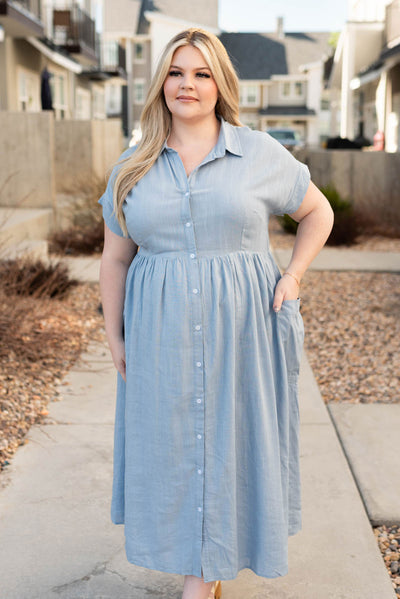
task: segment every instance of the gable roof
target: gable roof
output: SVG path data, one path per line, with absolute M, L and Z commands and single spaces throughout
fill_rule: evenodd
M 202 25 L 206 28 L 209 27 L 218 28 L 218 0 L 203 0 L 200 2 L 196 0 L 142 0 L 138 28 L 138 33 L 148 33 L 149 24 L 144 14 L 146 11 L 157 12 L 169 17 L 176 18 L 189 23 L 198 23 Z
M 240 79 L 245 80 L 270 79 L 272 75 L 285 75 L 298 74 L 301 65 L 318 61 L 329 56 L 333 52 L 327 41 L 332 37 L 330 32 L 291 33 L 285 32 L 284 37 L 280 38 L 277 33 L 251 33 L 223 32 L 218 37 L 224 45 L 238 73 Z

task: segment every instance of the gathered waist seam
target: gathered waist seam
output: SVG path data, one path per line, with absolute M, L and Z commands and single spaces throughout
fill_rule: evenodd
M 203 251 L 196 252 L 196 258 L 218 258 L 235 255 L 256 255 L 264 257 L 271 258 L 272 255 L 270 250 L 259 251 L 253 250 L 236 250 L 223 252 Z M 192 259 L 189 250 L 187 252 L 180 250 L 161 252 L 154 253 L 142 247 L 139 247 L 134 259 L 138 257 L 162 258 L 166 259 L 171 258 L 180 258 L 191 261 Z

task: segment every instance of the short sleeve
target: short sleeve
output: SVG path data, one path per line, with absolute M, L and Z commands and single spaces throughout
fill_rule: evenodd
M 292 153 L 288 150 L 278 141 L 267 134 L 271 146 L 270 159 L 272 160 L 274 175 L 273 191 L 271 200 L 270 211 L 272 214 L 281 215 L 294 213 L 300 206 L 308 189 L 311 179 L 308 166 L 294 157 Z
M 116 164 L 113 169 L 109 177 L 105 191 L 98 201 L 102 205 L 103 217 L 104 221 L 112 232 L 122 237 L 124 236 L 123 232 L 119 224 L 116 216 L 113 212 L 113 191 L 115 179 L 119 170 L 123 166 L 120 164 Z M 131 155 L 135 148 L 136 147 L 131 147 L 122 153 L 117 162 Z

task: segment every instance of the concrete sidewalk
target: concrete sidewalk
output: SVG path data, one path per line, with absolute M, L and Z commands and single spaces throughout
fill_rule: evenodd
M 324 247 L 314 260 L 308 270 L 362 271 L 369 272 L 400 272 L 400 252 L 367 251 L 353 250 L 346 248 L 340 248 Z M 292 251 L 287 249 L 274 249 L 273 251 L 276 261 L 281 269 L 285 269 L 289 263 Z
M 116 377 L 107 347 L 95 343 L 70 372 L 61 387 L 63 401 L 50 403 L 48 424 L 32 426 L 28 436 L 29 442 L 18 450 L 2 479 L 3 487 L 0 493 L 0 598 L 8 599 L 181 599 L 183 576 L 145 569 L 128 563 L 125 556 L 123 527 L 113 525 L 110 520 L 113 427 Z M 309 365 L 304 357 L 300 380 L 301 460 L 303 517 L 303 530 L 289 539 L 289 574 L 279 579 L 264 579 L 247 569 L 240 572 L 236 580 L 223 582 L 223 599 L 394 599 L 395 595 L 375 539 L 362 501 Z

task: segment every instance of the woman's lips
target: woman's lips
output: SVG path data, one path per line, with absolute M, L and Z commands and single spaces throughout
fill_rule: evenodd
M 177 99 L 184 102 L 190 102 L 197 101 L 197 99 L 193 97 L 187 96 L 178 96 Z

